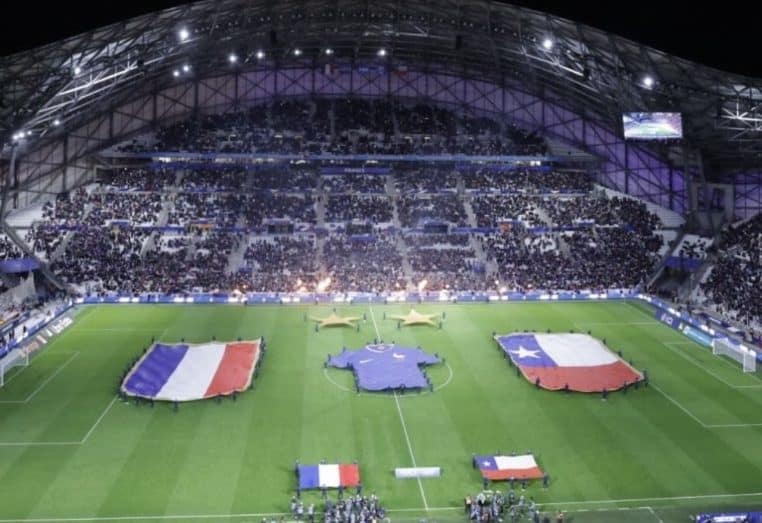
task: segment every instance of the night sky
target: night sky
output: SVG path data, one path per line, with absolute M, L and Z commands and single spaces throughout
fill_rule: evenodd
M 515 0 L 513 3 L 554 14 L 617 34 L 679 56 L 727 71 L 754 76 L 762 78 L 762 47 L 757 26 L 762 18 L 762 2 L 751 2 L 740 0 L 727 0 L 717 4 L 717 10 L 705 10 L 698 1 L 688 2 L 669 0 L 635 0 L 630 2 L 589 0 L 585 2 L 570 0 Z M 134 0 L 117 0 L 97 3 L 94 8 L 91 1 L 72 0 L 67 2 L 46 3 L 43 9 L 38 2 L 15 2 L 0 19 L 0 54 L 4 55 L 25 50 L 141 14 L 184 3 L 180 1 L 155 0 L 150 2 Z

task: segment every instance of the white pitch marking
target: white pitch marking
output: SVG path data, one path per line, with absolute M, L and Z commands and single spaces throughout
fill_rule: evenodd
M 417 467 L 416 461 L 414 455 L 406 424 L 400 405 L 397 393 L 394 391 L 393 393 L 398 414 L 400 419 L 408 449 L 411 460 L 414 467 Z M 429 510 L 428 504 L 422 484 L 421 480 L 418 476 L 417 481 L 425 510 Z M 374 327 L 379 341 L 381 337 L 372 307 L 369 303 L 369 309 Z
M 648 510 L 654 517 L 659 523 L 664 523 L 663 521 L 656 513 L 653 509 L 653 508 L 649 506 L 650 507 L 646 507 Z
M 80 443 L 83 444 L 87 441 L 93 432 L 110 410 L 119 397 L 115 395 L 112 400 L 107 406 L 95 422 L 90 429 L 82 439 Z
M 397 409 L 402 426 L 412 464 L 412 466 L 417 468 L 417 464 L 414 455 L 407 429 L 404 417 L 402 413 L 398 397 L 396 391 L 393 392 Z M 416 477 L 425 510 L 429 511 L 429 508 L 420 477 Z
M 700 425 L 705 428 L 707 428 L 707 425 L 685 407 L 683 406 L 676 400 L 663 391 L 657 386 L 652 383 L 650 385 L 667 399 Z
M 1 400 L 0 404 L 24 404 L 28 403 L 54 378 L 76 357 L 79 355 L 79 352 L 74 352 L 65 362 L 58 367 L 58 369 L 46 379 L 33 391 L 23 400 Z
M 743 388 L 762 388 L 762 385 L 734 385 L 729 382 L 706 367 L 692 357 L 673 347 L 671 342 L 662 342 L 662 344 L 678 355 L 705 371 L 705 372 L 730 388 L 736 389 Z

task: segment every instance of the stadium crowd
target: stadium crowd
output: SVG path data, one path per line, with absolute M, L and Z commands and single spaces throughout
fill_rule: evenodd
M 462 180 L 467 185 L 473 172 L 459 172 L 450 168 L 392 169 L 391 175 L 348 174 L 348 191 L 340 183 L 344 175 L 317 176 L 317 170 L 305 164 L 286 164 L 280 176 L 274 166 L 252 170 L 231 166 L 219 168 L 192 166 L 173 176 L 170 168 L 119 170 L 99 186 L 73 191 L 43 206 L 42 219 L 32 227 L 27 240 L 51 261 L 53 269 L 69 283 L 85 283 L 93 291 L 159 292 L 228 289 L 286 292 L 315 289 L 319 281 L 331 278 L 330 290 L 342 292 L 397 290 L 424 286 L 428 290 L 461 290 L 562 288 L 575 290 L 636 285 L 649 273 L 661 243 L 653 233 L 660 223 L 640 202 L 627 198 L 608 198 L 597 192 L 574 196 L 462 193 L 458 188 Z M 272 224 L 287 223 L 292 230 L 317 232 L 323 223 L 343 224 L 319 244 L 315 238 L 261 238 Z M 448 234 L 450 227 L 481 227 L 494 232 Z M 376 191 L 384 187 L 390 175 L 399 192 L 395 198 Z M 355 237 L 341 230 L 362 222 L 366 238 Z M 381 232 L 379 224 L 397 225 L 394 235 Z M 451 190 L 437 191 L 437 173 Z M 285 189 L 282 180 L 293 174 L 296 185 Z M 580 176 L 565 173 L 563 184 L 570 184 Z M 515 170 L 527 181 L 537 175 Z M 230 258 L 240 250 L 243 264 Z M 538 172 L 540 177 L 551 178 L 550 173 Z
M 709 302 L 718 312 L 731 318 L 756 331 L 762 331 L 762 213 L 738 226 L 730 226 L 723 236 L 722 241 L 723 248 L 711 273 L 702 286 L 702 290 Z
M 340 99 L 280 100 L 254 106 L 244 111 L 200 116 L 194 119 L 181 121 L 160 129 L 150 145 L 135 140 L 120 147 L 122 151 L 141 152 L 146 150 L 239 153 L 271 152 L 299 154 L 329 152 L 337 154 L 365 153 L 388 154 L 423 154 L 450 153 L 480 155 L 534 155 L 547 153 L 547 146 L 543 138 L 535 132 L 526 132 L 512 125 L 487 118 L 461 114 L 422 103 L 410 106 L 397 101 L 379 100 L 370 101 L 348 97 Z

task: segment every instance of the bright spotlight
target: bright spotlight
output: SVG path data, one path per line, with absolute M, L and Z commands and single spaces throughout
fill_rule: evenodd
M 385 48 L 381 48 L 377 51 L 377 55 L 380 57 L 385 57 L 387 54 L 387 52 Z
M 302 55 L 302 50 L 299 48 L 295 48 L 293 52 L 294 55 L 297 56 L 297 57 Z
M 61 123 L 60 119 L 56 118 L 53 122 L 53 125 L 56 126 L 56 127 L 61 125 Z
M 546 37 L 543 41 L 542 44 L 543 48 L 548 51 L 552 49 L 554 43 L 552 39 Z
M 176 69 L 172 73 L 175 78 L 176 78 L 180 76 L 180 71 Z
M 265 55 L 264 51 L 260 50 L 259 49 L 256 53 L 256 57 L 258 60 L 262 60 L 265 56 Z
M 181 28 L 178 33 L 178 34 L 180 41 L 185 41 L 189 38 L 190 34 L 187 28 Z
M 333 49 L 331 48 L 326 48 L 325 50 L 325 54 L 330 56 L 331 55 L 333 54 Z
M 650 88 L 653 87 L 654 83 L 654 79 L 650 75 L 646 75 L 643 79 L 643 84 L 646 88 Z
M 80 66 L 75 66 L 74 68 L 74 72 L 75 76 L 81 74 L 82 70 Z
M 228 57 L 229 62 L 232 64 L 233 64 L 237 63 L 238 59 L 237 55 L 233 53 L 231 53 Z
M 191 70 L 190 65 L 186 64 L 184 64 L 182 68 L 182 69 L 184 73 L 187 73 Z
M 329 287 L 331 283 L 331 279 L 330 277 L 326 277 L 325 279 L 319 281 L 316 288 L 317 292 L 325 292 Z

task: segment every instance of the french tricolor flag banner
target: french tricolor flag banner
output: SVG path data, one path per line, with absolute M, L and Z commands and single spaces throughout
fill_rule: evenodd
M 299 465 L 297 470 L 298 474 L 299 488 L 303 490 L 308 489 L 328 488 L 351 487 L 355 487 L 360 484 L 360 479 L 359 466 L 356 464 L 321 464 L 317 465 Z
M 125 395 L 157 400 L 176 401 L 188 401 L 227 395 L 246 390 L 251 384 L 253 374 L 260 356 L 260 340 L 232 342 L 217 342 L 198 344 L 171 344 L 155 343 L 140 359 L 133 367 L 122 382 L 121 390 Z
M 560 390 L 568 388 L 573 391 L 588 392 L 613 391 L 643 379 L 642 374 L 612 352 L 600 341 L 588 335 L 575 333 L 565 334 L 516 333 L 496 336 L 496 340 L 505 353 L 529 381 L 549 390 Z
M 474 465 L 478 467 L 483 477 L 490 480 L 507 480 L 512 478 L 517 480 L 528 479 L 538 479 L 543 477 L 544 473 L 538 465 L 532 453 L 522 455 L 509 456 L 499 455 L 474 456 Z

